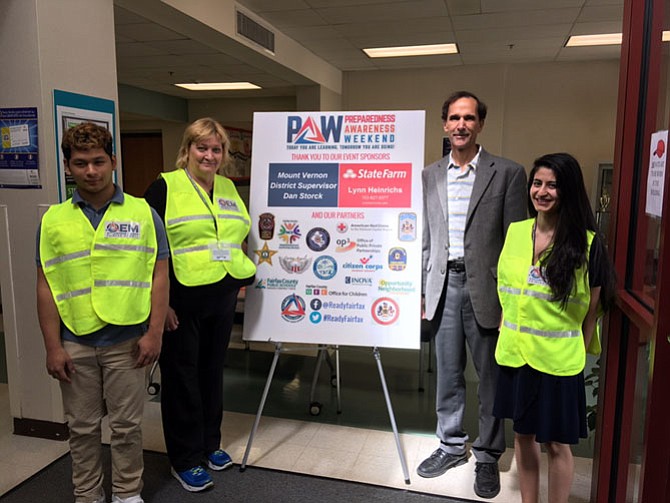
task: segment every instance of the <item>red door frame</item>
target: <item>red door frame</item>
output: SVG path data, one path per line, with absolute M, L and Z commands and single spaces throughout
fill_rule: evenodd
M 661 38 L 664 0 L 626 0 L 624 8 L 613 182 L 614 197 L 612 234 L 610 245 L 614 252 L 614 262 L 619 280 L 619 296 L 617 305 L 610 315 L 608 335 L 604 344 L 591 500 L 600 503 L 626 502 L 631 449 L 636 379 L 639 347 L 652 340 L 652 349 L 647 397 L 647 408 L 638 502 L 653 502 L 670 501 L 668 481 L 670 474 L 670 429 L 667 425 L 670 409 L 666 383 L 670 382 L 670 345 L 666 336 L 670 333 L 670 309 L 657 309 L 652 313 L 628 287 L 639 283 L 643 273 L 642 260 L 632 262 L 637 235 L 646 236 L 647 219 L 636 215 L 644 215 L 643 179 L 639 185 L 634 182 L 636 176 L 641 177 L 649 160 L 650 135 L 655 129 L 661 65 Z M 662 306 L 661 299 L 670 300 L 670 233 L 663 230 L 661 237 L 655 306 Z M 670 178 L 666 174 L 664 196 L 664 228 L 670 229 L 666 223 L 670 209 Z M 626 278 L 627 269 L 634 263 L 631 279 Z

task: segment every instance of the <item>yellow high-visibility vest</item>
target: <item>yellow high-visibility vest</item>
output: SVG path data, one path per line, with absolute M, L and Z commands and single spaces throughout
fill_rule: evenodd
M 250 229 L 250 216 L 232 181 L 220 175 L 215 175 L 213 194 L 213 201 L 205 192 L 187 173 L 185 169 L 178 169 L 171 172 L 161 173 L 167 184 L 165 219 L 166 232 L 171 252 L 171 258 L 175 275 L 178 281 L 185 286 L 194 286 L 210 284 L 220 281 L 228 274 L 237 279 L 249 278 L 255 274 L 256 266 L 243 252 L 241 244 Z
M 582 324 L 589 309 L 590 291 L 587 262 L 575 271 L 575 281 L 573 291 L 565 307 L 558 301 L 551 301 L 552 291 L 539 274 L 539 262 L 531 265 L 533 254 L 533 243 L 532 236 L 534 219 L 510 224 L 498 264 L 498 294 L 503 310 L 503 318 L 495 354 L 498 364 L 516 368 L 528 364 L 535 369 L 552 375 L 565 376 L 574 375 L 582 371 L 585 365 L 585 350 L 582 329 Z M 588 258 L 594 233 L 588 230 L 586 255 Z
M 42 267 L 63 323 L 76 335 L 87 335 L 109 324 L 126 326 L 142 323 L 148 319 L 151 308 L 151 293 L 153 273 L 157 254 L 156 232 L 150 207 L 144 200 L 125 194 L 123 204 L 111 203 L 96 230 L 78 206 L 69 200 L 51 207 L 45 214 L 42 220 L 40 235 L 40 258 Z

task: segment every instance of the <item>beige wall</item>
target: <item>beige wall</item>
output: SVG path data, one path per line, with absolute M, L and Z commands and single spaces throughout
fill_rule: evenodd
M 598 163 L 611 161 L 613 156 L 619 68 L 618 60 L 563 63 L 466 66 L 438 69 L 361 72 L 349 72 L 344 75 L 343 105 L 349 110 L 404 109 L 426 109 L 426 135 L 425 154 L 426 164 L 440 158 L 443 133 L 440 115 L 442 103 L 450 92 L 463 89 L 473 92 L 488 104 L 489 114 L 479 140 L 490 152 L 514 159 L 529 168 L 536 157 L 548 152 L 567 151 L 574 155 L 583 166 L 589 195 L 597 179 L 596 167 Z

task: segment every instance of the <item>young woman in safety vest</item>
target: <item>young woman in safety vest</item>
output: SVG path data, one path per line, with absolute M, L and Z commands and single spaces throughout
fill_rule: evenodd
M 496 360 L 501 367 L 494 412 L 497 417 L 514 419 L 515 451 L 521 495 L 524 503 L 538 502 L 539 495 L 540 444 L 544 444 L 548 457 L 548 499 L 550 503 L 567 502 L 573 477 L 573 459 L 570 445 L 587 436 L 585 391 L 583 373 L 587 349 L 598 353 L 600 348 L 596 328 L 598 318 L 611 303 L 614 290 L 612 271 L 602 240 L 598 237 L 596 223 L 587 197 L 580 165 L 570 154 L 560 153 L 542 156 L 536 160 L 529 176 L 528 193 L 529 213 L 533 218 L 510 225 L 498 265 L 498 290 L 503 312 L 499 338 L 496 349 Z
M 232 181 L 217 173 L 228 158 L 229 139 L 222 125 L 209 117 L 195 121 L 186 128 L 177 157 L 176 170 L 164 173 L 150 186 L 145 195 L 148 202 L 164 218 L 171 255 L 170 280 L 170 301 L 160 359 L 161 377 L 161 412 L 167 451 L 172 467 L 172 474 L 187 491 L 198 492 L 213 486 L 212 478 L 203 466 L 216 470 L 222 470 L 232 465 L 231 457 L 220 447 L 223 409 L 223 366 L 232 328 L 239 288 L 253 282 L 256 266 L 245 254 L 242 244 L 250 229 L 250 216 Z

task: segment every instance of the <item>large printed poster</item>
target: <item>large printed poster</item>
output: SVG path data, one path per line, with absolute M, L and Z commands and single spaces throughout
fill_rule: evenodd
M 254 113 L 250 209 L 252 221 L 248 253 L 257 265 L 256 282 L 246 288 L 244 340 L 418 349 L 420 319 L 422 198 L 421 179 L 424 157 L 423 151 L 425 115 L 423 111 L 326 112 Z

